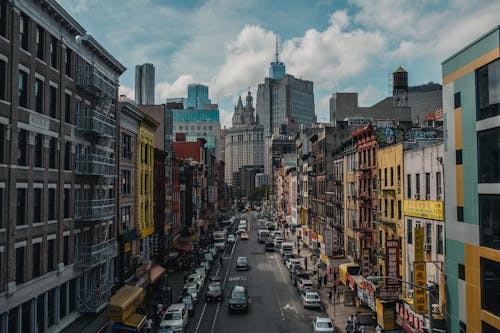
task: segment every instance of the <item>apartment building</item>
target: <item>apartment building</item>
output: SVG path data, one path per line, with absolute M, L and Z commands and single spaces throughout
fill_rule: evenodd
M 91 314 L 87 322 L 91 322 L 107 304 L 111 291 L 116 253 L 116 149 L 117 116 L 116 107 L 118 80 L 125 67 L 120 63 L 92 37 L 55 1 L 2 1 L 0 5 L 0 169 L 0 203 L 2 220 L 0 226 L 0 330 L 6 332 L 39 332 L 59 330 L 75 321 L 83 313 Z

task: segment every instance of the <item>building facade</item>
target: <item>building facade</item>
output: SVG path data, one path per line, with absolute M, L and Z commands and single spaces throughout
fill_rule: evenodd
M 498 26 L 447 59 L 442 63 L 443 83 L 443 108 L 446 133 L 444 151 L 445 182 L 446 250 L 446 282 L 448 318 L 448 331 L 452 333 L 466 332 L 497 332 L 500 328 L 500 308 L 498 300 L 498 282 L 500 278 L 500 181 L 500 107 L 499 95 L 500 65 L 500 26 Z
M 188 84 L 188 96 L 185 102 L 185 106 L 183 106 L 187 109 L 191 108 L 194 109 L 204 109 L 206 105 L 211 104 L 211 100 L 209 98 L 208 86 L 200 84 Z
M 357 204 L 357 197 L 358 179 L 356 171 L 357 163 L 356 143 L 351 136 L 343 142 L 344 159 L 344 177 L 344 194 L 343 198 L 344 218 L 344 240 L 346 256 L 352 261 L 358 258 L 361 247 L 359 244 L 360 237 L 357 236 L 358 230 L 359 208 Z
M 141 105 L 149 105 L 154 104 L 155 94 L 155 69 L 154 64 L 146 63 L 142 65 L 136 65 L 135 70 L 135 98 L 136 104 Z
M 116 178 L 117 122 L 116 103 L 118 95 L 118 79 L 125 68 L 96 41 L 55 1 L 38 2 L 32 1 L 0 1 L 0 111 L 2 159 L 0 170 L 2 221 L 0 228 L 0 330 L 6 332 L 41 332 L 61 329 L 76 321 L 84 313 L 88 313 L 87 323 L 91 324 L 102 314 L 111 293 L 116 255 Z

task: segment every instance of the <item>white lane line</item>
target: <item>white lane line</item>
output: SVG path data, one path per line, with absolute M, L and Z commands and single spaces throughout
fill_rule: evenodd
M 286 282 L 285 276 L 282 269 L 281 264 L 280 264 L 277 256 L 274 257 L 277 263 L 277 267 L 278 266 L 282 276 L 283 280 L 283 281 L 286 285 L 287 280 Z
M 230 257 L 226 267 L 226 273 L 223 282 L 223 286 L 227 285 L 226 284 L 227 278 L 229 272 L 229 268 L 233 254 L 237 244 L 238 240 L 237 238 L 236 240 L 231 251 Z M 213 333 L 215 328 L 216 323 L 218 316 L 219 311 L 221 303 L 220 301 L 217 305 L 216 312 L 213 321 L 211 329 L 211 331 L 209 332 Z
M 198 332 L 200 326 L 206 309 L 207 305 L 207 303 L 205 302 L 200 318 L 196 327 L 195 332 Z

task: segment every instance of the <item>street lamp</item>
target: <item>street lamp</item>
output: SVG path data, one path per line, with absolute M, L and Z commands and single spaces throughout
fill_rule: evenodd
M 431 288 L 426 286 L 417 285 L 417 284 L 411 282 L 405 281 L 401 279 L 393 277 L 377 276 L 368 276 L 367 279 L 372 280 L 392 280 L 401 282 L 412 286 L 417 288 L 424 289 L 428 294 L 428 309 L 427 314 L 429 318 L 429 326 L 428 331 L 431 332 L 435 331 L 437 332 L 444 333 L 447 331 L 445 330 L 437 329 L 433 328 L 432 307 L 431 292 Z

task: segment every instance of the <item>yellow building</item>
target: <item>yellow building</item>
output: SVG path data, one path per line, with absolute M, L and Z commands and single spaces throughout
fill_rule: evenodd
M 154 165 L 154 133 L 158 124 L 156 121 L 147 115 L 144 115 L 144 118 L 140 125 L 139 132 L 138 148 L 137 177 L 137 227 L 141 238 L 145 238 L 151 236 L 154 230 L 153 205 L 153 185 L 154 179 L 153 175 Z
M 375 252 L 377 256 L 377 266 L 378 274 L 382 276 L 386 276 L 386 240 L 395 240 L 399 241 L 399 273 L 404 281 L 406 280 L 405 273 L 405 255 L 404 226 L 402 213 L 403 207 L 404 192 L 403 177 L 403 144 L 397 144 L 391 146 L 379 149 L 377 156 L 377 184 L 376 188 L 377 206 L 377 212 L 374 222 L 376 230 L 376 247 Z

